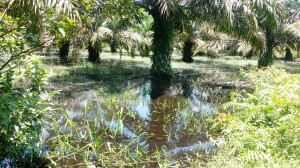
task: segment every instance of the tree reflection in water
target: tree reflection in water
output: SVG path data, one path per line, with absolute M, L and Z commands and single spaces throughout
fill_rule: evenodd
M 202 109 L 202 105 L 206 107 L 204 109 L 208 108 L 204 105 L 209 102 L 201 102 L 199 98 L 199 93 L 194 89 L 198 89 L 193 86 L 192 80 L 186 79 L 188 80 L 176 81 L 175 85 L 169 80 L 165 80 L 151 79 L 151 88 L 150 93 L 151 101 L 150 112 L 151 110 L 149 125 L 147 131 L 150 136 L 147 141 L 148 143 L 148 150 L 151 154 L 157 150 L 167 149 L 163 152 L 173 153 L 196 150 L 199 148 L 200 151 L 206 150 L 206 148 L 212 148 L 211 143 L 206 142 L 205 138 L 198 134 L 197 135 L 188 133 L 182 120 L 184 113 L 192 113 L 192 105 L 199 107 L 196 109 Z M 178 109 L 179 104 L 183 102 L 188 102 L 188 108 L 184 109 Z M 195 116 L 191 116 L 188 114 L 185 116 L 194 117 L 199 117 L 202 110 L 195 112 L 198 114 Z M 187 110 L 185 111 L 179 111 L 177 110 Z

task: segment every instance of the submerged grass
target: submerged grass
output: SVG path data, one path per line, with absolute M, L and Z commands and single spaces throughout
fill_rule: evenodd
M 113 118 L 115 119 L 116 125 L 110 125 L 115 122 L 110 123 L 106 121 L 100 115 L 96 115 L 92 118 L 87 116 L 89 115 L 87 104 L 81 121 L 77 121 L 67 111 L 63 111 L 51 121 L 55 125 L 51 131 L 55 135 L 48 141 L 51 145 L 51 150 L 49 153 L 53 166 L 58 167 L 70 167 L 77 166 L 82 167 L 90 165 L 105 167 L 117 167 L 132 166 L 140 163 L 147 162 L 139 159 L 141 157 L 134 158 L 134 154 L 141 155 L 145 155 L 145 151 L 140 148 L 138 142 L 139 136 L 133 138 L 128 142 L 121 143 L 122 138 L 121 138 L 124 127 L 123 128 L 124 113 L 122 109 L 113 114 Z
M 201 111 L 187 112 L 191 111 L 187 101 L 182 97 L 174 97 L 169 93 L 155 100 L 151 100 L 149 93 L 151 90 L 150 83 L 144 83 L 141 87 L 135 83 L 129 83 L 121 93 L 117 92 L 109 92 L 104 84 L 99 86 L 96 90 L 75 92 L 69 97 L 58 97 L 54 104 L 60 108 L 49 121 L 49 125 L 53 125 L 49 131 L 51 135 L 44 143 L 52 149 L 47 153 L 51 159 L 53 167 L 87 166 L 92 165 L 103 167 L 166 167 L 183 165 L 179 160 L 174 161 L 176 153 L 166 153 L 168 149 L 176 148 L 175 144 L 169 145 L 165 142 L 160 142 L 156 143 L 159 138 L 173 140 L 180 138 L 185 139 L 191 143 L 197 141 L 194 137 L 204 132 L 200 129 L 201 119 Z M 152 110 L 153 114 L 145 117 L 138 113 L 134 109 L 140 102 Z M 153 131 L 158 129 L 158 132 Z
M 193 111 L 187 102 L 181 97 L 174 98 L 170 95 L 163 96 L 149 104 L 153 112 L 153 123 L 148 123 L 132 109 L 132 105 L 138 103 L 139 96 L 148 96 L 150 88 L 146 87 L 142 89 L 145 93 L 126 92 L 130 89 L 140 87 L 145 83 L 144 79 L 135 81 L 136 77 L 144 76 L 149 74 L 149 62 L 144 62 L 137 60 L 128 64 L 117 61 L 108 62 L 108 64 L 95 66 L 91 64 L 87 64 L 70 67 L 63 67 L 59 66 L 52 68 L 53 75 L 52 80 L 53 84 L 72 85 L 79 85 L 69 90 L 70 97 L 63 96 L 57 99 L 57 104 L 60 108 L 50 122 L 53 126 L 50 131 L 51 137 L 47 139 L 46 144 L 52 147 L 47 156 L 52 160 L 52 167 L 84 167 L 88 166 L 107 167 L 250 167 L 299 167 L 299 162 L 296 157 L 300 155 L 299 148 L 299 116 L 300 106 L 299 75 L 292 75 L 281 70 L 274 69 L 254 71 L 244 74 L 239 71 L 239 67 L 234 65 L 244 62 L 241 66 L 247 69 L 255 68 L 254 61 L 236 60 L 227 61 L 226 58 L 212 61 L 199 57 L 199 62 L 188 66 L 181 62 L 172 63 L 176 70 L 191 73 L 203 73 L 202 64 L 209 66 L 213 63 L 213 68 L 208 68 L 211 77 L 223 79 L 225 75 L 234 80 L 238 79 L 245 80 L 251 79 L 256 86 L 254 93 L 232 94 L 232 101 L 224 105 L 224 109 L 211 116 L 207 115 L 202 111 Z M 175 140 L 182 137 L 191 140 L 196 135 L 201 135 L 203 141 L 209 140 L 219 149 L 218 153 L 213 152 L 214 156 L 193 151 L 187 152 L 185 156 L 177 160 L 178 154 L 167 151 L 172 151 L 173 146 L 158 142 L 149 152 L 149 147 L 144 147 L 147 139 L 155 141 L 163 137 Z M 149 132 L 149 125 L 156 125 L 158 121 L 162 123 L 159 132 Z M 86 100 L 80 99 L 81 94 L 93 95 Z M 232 73 L 217 73 L 223 69 L 238 72 Z M 212 102 L 217 101 L 219 94 L 214 97 L 210 96 Z M 159 113 L 160 109 L 169 113 Z M 70 103 L 74 98 L 79 99 Z
M 136 101 L 134 97 L 128 93 L 119 96 L 112 95 L 100 101 L 96 95 L 90 102 L 86 102 L 77 113 L 81 110 L 85 111 L 81 116 L 81 120 L 76 119 L 71 111 L 65 110 L 60 110 L 50 121 L 53 125 L 50 131 L 52 137 L 45 143 L 51 145 L 51 150 L 47 153 L 51 159 L 53 167 L 82 167 L 92 165 L 103 167 L 179 167 L 181 163 L 175 160 L 176 154 L 170 153 L 166 153 L 167 146 L 148 146 L 144 144 L 155 135 L 151 135 L 158 132 L 147 132 L 148 128 L 138 115 L 131 110 L 128 103 Z M 173 104 L 174 102 L 166 100 L 157 100 L 160 101 L 154 108 L 164 111 L 174 109 L 174 116 L 161 114 L 157 114 L 157 120 L 162 119 L 164 135 L 172 138 L 178 134 L 174 129 L 177 125 L 183 127 L 183 130 L 192 130 L 191 134 L 195 134 L 196 131 L 200 132 L 199 126 L 199 122 L 195 117 L 196 113 L 183 113 L 187 108 L 187 103 L 183 101 Z M 99 107 L 99 101 L 103 103 Z

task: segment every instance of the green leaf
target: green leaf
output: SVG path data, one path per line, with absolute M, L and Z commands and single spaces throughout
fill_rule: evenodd
M 61 34 L 64 38 L 66 35 L 66 34 L 63 28 L 58 28 L 58 30 Z

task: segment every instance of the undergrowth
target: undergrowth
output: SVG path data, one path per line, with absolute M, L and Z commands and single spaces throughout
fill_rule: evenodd
M 264 70 L 257 70 L 244 74 L 256 84 L 256 88 L 254 93 L 246 93 L 244 94 L 232 93 L 230 102 L 223 105 L 223 110 L 216 114 L 215 122 L 211 128 L 215 133 L 215 141 L 219 148 L 219 153 L 206 165 L 209 167 L 300 167 L 300 161 L 299 159 L 300 153 L 300 75 L 296 74 L 289 74 L 283 70 L 273 69 L 268 69 Z
M 48 105 L 53 93 L 47 92 L 44 88 L 46 81 L 46 71 L 41 66 L 39 59 L 33 56 L 28 56 L 13 62 L 13 66 L 9 66 L 4 73 L 0 74 L 0 167 L 41 167 L 45 166 L 44 160 L 42 154 L 42 147 L 38 142 L 41 134 L 41 130 L 44 126 L 43 116 L 50 115 L 51 109 Z

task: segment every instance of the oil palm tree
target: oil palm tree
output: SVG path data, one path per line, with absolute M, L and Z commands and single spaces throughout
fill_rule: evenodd
M 38 38 L 36 45 L 38 45 L 41 43 L 45 43 L 45 41 L 53 42 L 52 38 L 49 34 L 53 28 L 53 26 L 50 26 L 49 21 L 53 21 L 60 17 L 62 13 L 72 19 L 80 20 L 79 14 L 72 0 L 7 0 L 1 4 L 4 9 L 2 13 L 1 20 L 5 15 L 9 15 L 15 18 L 19 18 L 18 22 L 23 25 L 27 27 L 28 34 L 35 34 Z M 68 55 L 70 42 L 69 40 L 64 40 L 61 44 L 60 51 L 60 55 Z
M 151 44 L 153 37 L 153 33 L 152 28 L 153 20 L 151 16 L 144 12 L 142 16 L 141 14 L 141 18 L 140 21 L 136 24 L 131 25 L 130 28 L 133 32 L 136 32 L 141 35 L 142 39 L 141 43 L 140 43 L 138 48 L 139 52 L 142 57 L 148 57 L 150 56 Z
M 195 46 L 195 52 L 196 54 L 200 53 L 205 54 L 210 57 L 214 58 L 218 57 L 219 52 L 224 50 L 229 47 L 230 42 L 234 39 L 233 38 L 223 32 L 217 31 L 214 25 L 206 22 L 203 22 L 200 27 L 195 34 L 194 38 Z
M 295 22 L 299 21 L 299 13 L 298 15 L 299 9 L 292 11 L 290 6 L 288 5 L 292 2 L 294 6 L 300 6 L 300 3 L 296 1 L 276 1 L 274 9 L 276 9 L 276 11 L 280 16 L 280 18 L 270 18 L 270 15 L 259 15 L 263 19 L 259 22 L 259 26 L 262 28 L 264 35 L 265 43 L 265 47 L 262 51 L 258 63 L 258 67 L 262 67 L 271 66 L 273 62 L 273 51 L 277 46 L 288 45 L 286 51 L 288 52 L 290 51 L 289 47 L 297 48 L 294 44 L 300 43 L 299 34 L 299 28 Z M 276 19 L 276 23 L 274 20 Z
M 286 37 L 285 39 L 285 43 L 289 45 L 288 46 L 296 50 L 297 50 L 297 57 L 300 57 L 300 2 L 298 1 L 292 0 L 285 4 L 285 8 L 287 12 L 285 16 L 286 16 L 286 19 L 284 21 L 284 27 L 283 31 Z
M 154 76 L 166 78 L 172 77 L 171 59 L 174 27 L 174 20 L 179 19 L 174 17 L 178 10 L 183 8 L 191 13 L 193 17 L 199 20 L 216 23 L 226 30 L 228 32 L 239 34 L 243 31 L 245 37 L 248 35 L 241 25 L 235 25 L 236 27 L 235 31 L 229 30 L 228 25 L 233 25 L 237 23 L 241 24 L 242 20 L 245 24 L 250 24 L 253 30 L 253 27 L 257 28 L 257 19 L 255 14 L 252 10 L 255 6 L 256 10 L 260 9 L 273 17 L 275 13 L 271 1 L 267 0 L 251 0 L 247 1 L 237 0 L 215 0 L 211 1 L 201 0 L 196 1 L 194 0 L 136 0 L 135 3 L 149 12 L 152 16 L 154 21 L 153 26 L 154 35 L 153 36 L 153 51 L 151 73 Z M 236 13 L 240 14 L 237 17 Z
M 173 17 L 178 18 L 182 18 L 174 21 L 176 22 L 174 23 L 175 27 L 175 34 L 176 34 L 174 38 L 175 38 L 177 42 L 181 43 L 183 44 L 179 44 L 179 47 L 182 51 L 182 61 L 188 63 L 190 63 L 194 61 L 192 57 L 193 55 L 193 47 L 195 44 L 195 40 L 194 42 L 197 33 L 200 27 L 200 24 L 192 19 L 192 16 L 188 12 L 183 9 L 180 11 L 176 12 L 176 15 L 178 15 Z
M 92 32 L 91 36 L 88 40 L 88 51 L 89 53 L 88 60 L 93 63 L 100 61 L 100 53 L 102 49 L 101 47 L 101 43 L 104 41 L 107 41 L 112 38 L 113 34 L 112 30 L 103 26 L 99 26 L 101 27 L 98 27 L 97 31 Z
M 300 28 L 298 24 L 297 24 L 300 20 L 300 14 L 299 9 L 295 11 L 291 12 L 292 10 L 288 9 L 285 4 L 281 4 L 279 8 L 277 6 L 277 9 L 281 14 L 276 26 L 273 25 L 264 20 L 260 23 L 261 31 L 262 38 L 264 42 L 263 45 L 251 45 L 252 51 L 257 50 L 261 51 L 258 62 L 258 68 L 264 67 L 271 66 L 273 62 L 273 50 L 283 51 L 283 48 L 285 48 L 286 56 L 285 60 L 292 61 L 293 57 L 290 48 L 292 48 L 299 51 L 300 38 L 299 36 Z M 298 8 L 300 4 L 298 1 Z M 289 2 L 288 0 L 284 3 Z
M 285 25 L 284 31 L 286 36 L 286 43 L 293 48 L 297 50 L 297 56 L 299 59 L 300 55 L 300 19 L 297 19 L 299 20 L 295 22 L 290 24 Z
M 217 26 L 220 26 L 220 30 L 241 38 L 240 44 L 238 42 L 239 48 L 244 48 L 244 51 L 246 47 L 248 51 L 245 54 L 250 57 L 253 53 L 253 52 L 259 50 L 260 52 L 258 63 L 258 67 L 264 67 L 271 66 L 273 62 L 273 50 L 278 46 L 287 45 L 288 47 L 297 48 L 297 44 L 299 44 L 299 40 L 298 35 L 299 30 L 296 25 L 291 24 L 295 22 L 300 19 L 298 14 L 300 3 L 296 1 L 277 1 L 269 2 L 265 1 L 272 7 L 269 10 L 259 9 L 255 6 L 254 7 L 258 20 L 255 21 L 257 26 L 256 27 L 250 27 L 249 24 L 243 24 L 243 22 L 239 23 L 239 19 L 237 19 L 235 24 L 231 25 L 225 27 L 217 24 Z M 245 25 L 242 29 L 238 27 L 241 24 Z M 295 10 L 291 9 L 291 8 L 295 7 Z M 292 7 L 289 5 L 292 4 Z

